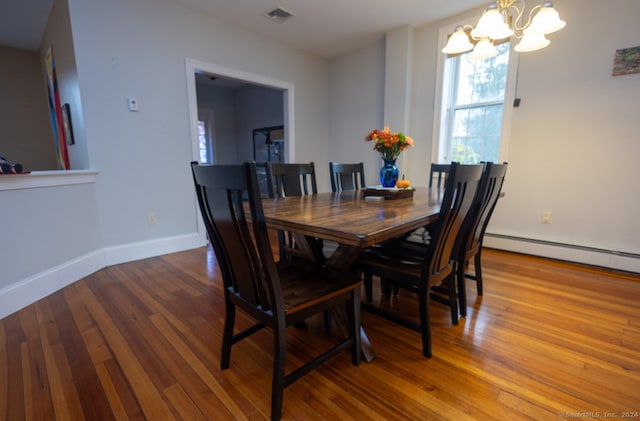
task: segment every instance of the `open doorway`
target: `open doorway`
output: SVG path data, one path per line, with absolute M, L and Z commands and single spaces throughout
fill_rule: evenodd
M 284 134 L 284 162 L 295 162 L 294 111 L 294 87 L 292 83 L 275 79 L 260 75 L 196 60 L 186 58 L 187 95 L 189 111 L 189 118 L 191 134 L 190 139 L 192 151 L 192 160 L 199 161 L 200 157 L 199 126 L 199 115 L 196 84 L 196 74 L 203 74 L 227 80 L 228 83 L 236 82 L 259 87 L 264 87 L 281 91 L 282 101 L 282 111 Z M 244 151 L 234 158 L 236 162 L 223 162 L 232 158 L 221 155 L 222 150 L 217 149 L 215 135 L 211 142 L 212 146 L 212 161 L 216 163 L 241 163 L 247 160 L 254 160 L 252 146 L 250 152 Z M 202 219 L 196 211 L 198 239 L 203 244 L 207 243 L 206 232 Z M 224 119 L 216 114 L 213 125 L 218 129 L 219 125 L 215 121 L 222 123 Z M 250 139 L 254 136 L 251 130 Z M 195 209 L 199 207 L 196 202 Z
M 187 87 L 191 133 L 192 156 L 194 160 L 201 160 L 202 155 L 210 157 L 209 163 L 236 164 L 255 159 L 253 139 L 253 129 L 266 126 L 271 121 L 284 127 L 284 136 L 283 147 L 284 161 L 295 161 L 295 146 L 293 124 L 293 84 L 259 75 L 200 61 L 186 59 Z M 202 152 L 202 113 L 215 116 L 213 123 L 204 126 L 216 129 L 209 132 L 211 149 L 206 152 Z M 214 92 L 209 102 L 199 99 L 206 98 L 204 92 Z M 268 104 L 265 108 L 259 109 L 259 103 Z M 225 94 L 225 90 L 234 93 Z M 237 106 L 239 110 L 231 110 Z

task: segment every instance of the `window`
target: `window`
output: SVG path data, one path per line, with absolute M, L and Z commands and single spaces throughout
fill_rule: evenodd
M 471 60 L 468 53 L 455 57 L 443 59 L 440 81 L 442 91 L 440 111 L 437 120 L 435 138 L 440 140 L 434 147 L 434 156 L 438 162 L 443 163 L 454 161 L 468 164 L 483 161 L 500 162 L 506 160 L 506 155 L 511 114 L 511 107 L 504 107 L 512 97 L 510 79 L 514 79 L 509 72 L 516 66 L 511 66 L 510 42 L 506 42 L 496 46 L 499 52 L 497 56 L 482 60 Z
M 213 141 L 213 111 L 200 109 L 199 114 L 197 127 L 198 131 L 199 162 L 202 164 L 214 164 L 214 159 L 213 152 L 214 148 Z

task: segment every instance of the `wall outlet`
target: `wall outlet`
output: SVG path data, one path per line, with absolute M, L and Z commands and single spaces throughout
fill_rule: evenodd
M 133 97 L 129 97 L 127 98 L 128 104 L 128 109 L 133 112 L 138 112 L 139 110 L 139 106 L 137 98 Z
M 552 222 L 552 212 L 548 211 L 544 211 L 546 212 L 543 212 L 541 222 L 543 224 L 551 224 Z
M 152 225 L 156 224 L 156 217 L 154 213 L 149 213 L 147 217 L 147 221 L 148 225 Z

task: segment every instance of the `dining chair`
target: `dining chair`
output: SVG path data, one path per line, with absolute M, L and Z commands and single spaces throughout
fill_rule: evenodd
M 229 368 L 232 346 L 265 327 L 272 329 L 274 339 L 271 402 L 271 420 L 281 418 L 284 389 L 343 350 L 351 349 L 352 363 L 357 366 L 360 362 L 360 280 L 353 276 L 328 268 L 308 264 L 288 265 L 276 264 L 271 248 L 260 195 L 255 164 L 250 162 L 243 165 L 201 165 L 192 161 L 191 166 L 200 211 L 223 278 L 225 307 L 220 364 L 222 370 Z M 347 312 L 348 336 L 318 356 L 316 351 L 309 351 L 314 357 L 292 371 L 285 373 L 287 347 L 286 328 L 299 323 L 314 315 L 344 304 Z M 237 309 L 241 310 L 249 317 L 255 320 L 255 324 L 235 333 L 235 318 Z M 258 346 L 251 352 L 260 352 L 263 348 Z
M 458 292 L 460 313 L 462 317 L 466 317 L 466 293 L 465 278 L 476 280 L 478 297 L 483 295 L 483 284 L 481 264 L 481 254 L 484 236 L 486 229 L 500 196 L 507 169 L 507 163 L 495 164 L 488 162 L 485 166 L 474 210 L 474 216 L 467 220 L 467 225 L 461 233 L 458 246 L 457 271 Z M 469 262 L 474 257 L 474 273 L 468 272 Z
M 317 189 L 315 169 L 313 162 L 305 163 L 290 163 L 268 162 L 266 169 L 269 198 L 279 198 L 289 196 L 298 196 L 310 194 L 317 194 Z M 281 261 L 290 260 L 296 256 L 305 255 L 300 250 L 292 234 L 281 230 L 277 232 L 279 247 L 279 255 Z
M 452 163 L 446 184 L 442 203 L 437 221 L 433 227 L 432 238 L 428 245 L 413 245 L 401 239 L 396 242 L 388 242 L 366 249 L 356 261 L 354 269 L 364 274 L 365 288 L 371 289 L 374 275 L 418 294 L 419 314 L 419 324 L 391 312 L 386 311 L 364 302 L 362 307 L 392 321 L 420 332 L 422 339 L 423 355 L 430 358 L 432 354 L 430 318 L 429 314 L 430 300 L 440 301 L 450 306 L 452 323 L 458 324 L 458 298 L 456 292 L 456 262 L 455 247 L 456 239 L 472 208 L 479 186 L 483 169 L 483 165 L 463 165 Z
M 362 189 L 366 187 L 364 172 L 364 165 L 362 162 L 358 163 L 342 163 L 330 162 L 329 164 L 332 192 L 336 192 L 348 190 L 355 190 Z
M 441 164 L 431 163 L 430 171 L 429 176 L 429 182 L 428 186 L 432 187 L 434 179 L 434 174 L 437 181 L 437 188 L 440 189 L 442 185 L 444 185 L 447 177 L 450 171 L 451 164 Z
M 267 162 L 267 177 L 270 187 L 269 196 L 274 197 L 297 196 L 311 194 L 317 194 L 317 189 L 315 169 L 313 162 L 305 163 L 291 163 Z
M 444 186 L 452 164 L 439 164 L 431 163 L 429 177 L 429 185 L 430 189 L 433 185 L 434 177 L 436 180 L 436 187 L 439 191 L 442 185 Z M 432 227 L 426 226 L 417 229 L 406 235 L 405 239 L 411 242 L 428 244 L 430 240 Z
M 257 172 L 260 191 L 263 198 L 269 198 L 269 181 L 267 177 L 267 161 L 254 161 L 256 165 Z

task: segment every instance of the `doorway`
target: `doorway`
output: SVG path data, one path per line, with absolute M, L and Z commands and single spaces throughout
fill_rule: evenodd
M 202 73 L 238 82 L 242 82 L 253 85 L 282 90 L 282 96 L 284 139 L 284 162 L 295 162 L 294 88 L 293 83 L 270 78 L 262 75 L 247 72 L 214 64 L 187 58 L 186 63 L 187 93 L 191 145 L 193 161 L 199 161 L 200 155 L 198 117 L 198 105 L 196 85 L 196 74 Z M 197 234 L 201 245 L 207 244 L 206 228 L 199 214 L 197 201 L 194 195 L 197 225 Z M 215 146 L 215 138 L 213 143 L 213 161 L 216 162 L 216 157 L 220 157 L 219 151 Z
M 188 59 L 186 63 L 187 89 L 191 135 L 192 155 L 192 160 L 199 160 L 201 155 L 199 138 L 198 115 L 199 104 L 196 79 L 202 80 L 203 75 L 216 80 L 224 86 L 231 87 L 246 86 L 258 88 L 266 88 L 279 91 L 281 95 L 282 118 L 284 129 L 284 158 L 285 162 L 295 161 L 295 149 L 293 107 L 293 87 L 292 83 L 209 63 Z M 240 152 L 235 152 L 238 156 L 234 159 L 233 154 L 227 153 L 215 144 L 215 135 L 212 142 L 212 151 L 213 161 L 217 163 L 239 163 L 253 159 L 251 135 L 252 130 L 248 130 L 250 147 L 249 152 L 240 148 Z M 216 130 L 222 130 L 225 128 L 218 125 Z M 222 116 L 215 115 L 223 120 Z

